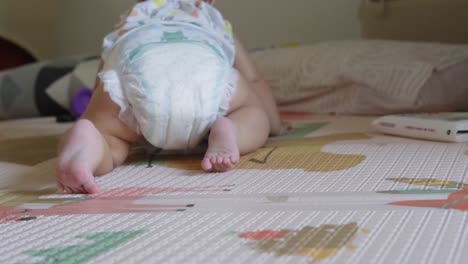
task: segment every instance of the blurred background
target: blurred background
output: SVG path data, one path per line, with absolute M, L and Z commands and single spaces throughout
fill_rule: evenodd
M 452 110 L 468 109 L 465 98 L 468 94 L 468 26 L 468 0 L 217 0 L 215 5 L 233 25 L 235 34 L 252 53 L 261 73 L 269 81 L 278 102 L 290 102 L 290 97 L 308 99 L 313 88 L 327 83 L 328 90 L 345 85 L 343 91 L 360 90 L 365 96 L 371 96 L 366 87 L 374 87 L 378 101 L 373 97 L 364 102 L 365 97 L 354 92 L 356 102 L 352 105 L 364 107 L 359 109 L 338 108 L 333 102 L 330 109 L 324 108 L 322 100 L 314 109 L 309 105 L 282 109 L 289 111 L 377 114 L 405 111 Z M 68 114 L 73 100 L 85 89 L 89 90 L 94 87 L 103 37 L 113 30 L 120 18 L 138 0 L 0 0 L 0 119 Z M 431 69 L 420 85 L 408 88 L 415 94 L 421 93 L 421 98 L 406 103 L 406 98 L 388 98 L 389 94 L 400 95 L 401 85 L 394 79 L 377 81 L 371 76 L 405 78 L 401 73 L 418 70 L 409 63 Z M 378 46 L 368 39 L 392 40 Z M 324 71 L 319 79 L 313 79 L 318 68 Z M 342 82 L 344 75 L 357 87 Z M 341 71 L 353 68 L 363 68 L 351 73 Z M 349 40 L 359 40 L 363 46 L 356 46 Z M 296 49 L 281 50 L 285 47 L 300 47 Z M 369 83 L 362 81 L 364 77 L 370 77 Z M 363 76 L 356 76 L 356 72 L 367 73 Z M 354 55 L 356 62 L 348 66 Z M 375 109 L 376 102 L 384 102 Z M 382 82 L 393 88 L 382 87 Z M 457 44 L 462 47 L 454 47 L 447 44 Z M 422 42 L 430 46 L 418 46 Z M 401 40 L 412 44 L 402 44 Z
M 0 36 L 19 44 L 28 50 L 36 57 L 40 59 L 51 59 L 76 54 L 99 54 L 102 39 L 105 34 L 112 30 L 113 26 L 118 22 L 119 16 L 135 3 L 135 0 L 30 0 L 26 1 L 10 0 L 1 0 L 0 5 Z M 288 1 L 280 0 L 218 0 L 216 5 L 233 24 L 235 32 L 248 48 L 253 48 L 297 42 L 304 43 L 310 43 L 322 40 L 356 38 L 360 36 L 360 29 L 358 17 L 358 12 L 360 0 L 292 0 Z

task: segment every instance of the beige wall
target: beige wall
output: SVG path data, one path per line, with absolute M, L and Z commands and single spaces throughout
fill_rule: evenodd
M 0 35 L 16 42 L 28 49 L 36 56 L 43 59 L 57 57 L 65 55 L 88 53 L 97 53 L 99 48 L 102 37 L 112 26 L 123 11 L 130 6 L 133 0 L 28 0 L 24 1 L 14 0 L 0 0 Z
M 311 43 L 321 40 L 355 38 L 359 37 L 359 26 L 357 14 L 359 0 L 218 0 L 217 6 L 233 24 L 235 32 L 248 48 L 282 44 L 293 42 Z M 13 0 L 0 0 L 0 14 L 5 11 L 1 4 L 16 2 L 14 10 L 7 19 L 15 22 L 13 26 L 19 28 L 28 39 L 36 44 L 42 58 L 84 53 L 99 54 L 102 37 L 111 29 L 118 19 L 119 15 L 133 4 L 135 0 L 29 0 L 25 1 Z M 0 32 L 2 31 L 1 24 L 5 24 L 5 17 L 0 16 Z M 25 14 L 18 15 L 18 10 L 26 10 Z M 41 29 L 37 29 L 36 25 L 41 25 Z M 35 7 L 30 8 L 31 4 Z
M 57 51 L 58 55 L 64 55 L 84 53 L 90 53 L 97 54 L 100 50 L 102 39 L 106 33 L 112 30 L 114 25 L 118 22 L 121 14 L 130 7 L 134 0 L 59 0 L 58 9 L 60 10 L 59 21 L 62 21 L 58 27 L 58 34 L 60 41 L 59 50 Z
M 61 0 L 29 0 L 25 1 L 11 0 L 0 0 L 0 34 L 5 37 L 18 43 L 30 50 L 34 54 L 42 57 L 53 56 L 57 48 L 57 36 L 54 25 L 57 7 L 56 3 Z
M 359 0 L 218 0 L 216 5 L 234 25 L 234 29 L 237 34 L 248 47 L 262 47 L 274 44 L 282 44 L 290 42 L 298 42 L 309 43 L 321 40 L 355 38 L 359 36 L 359 25 L 357 14 Z M 60 43 L 59 55 L 65 55 L 85 52 L 98 53 L 102 38 L 112 27 L 118 19 L 119 15 L 133 4 L 135 0 L 60 0 L 59 9 L 61 10 Z
M 217 6 L 221 9 L 226 17 L 232 21 L 237 35 L 241 38 L 246 45 L 250 47 L 261 47 L 272 44 L 280 44 L 290 42 L 312 43 L 317 41 L 324 40 L 356 38 L 360 36 L 359 23 L 357 13 L 360 0 L 218 0 Z

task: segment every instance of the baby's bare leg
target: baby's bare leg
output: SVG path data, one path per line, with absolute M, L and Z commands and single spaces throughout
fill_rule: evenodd
M 112 101 L 107 93 L 103 89 L 100 83 L 94 93 L 91 101 L 84 115 L 62 138 L 58 153 L 58 160 L 56 170 L 56 174 L 59 188 L 70 193 L 97 193 L 99 189 L 94 179 L 94 175 L 102 175 L 108 173 L 115 167 L 123 163 L 127 157 L 130 143 L 134 142 L 138 139 L 138 135 L 119 120 L 118 115 L 120 108 Z
M 210 132 L 208 149 L 202 162 L 202 168 L 207 171 L 227 171 L 233 168 L 239 160 L 240 154 L 245 154 L 255 150 L 264 145 L 270 132 L 270 125 L 269 118 L 262 103 L 255 92 L 249 86 L 244 78 L 240 76 L 238 85 L 235 97 L 231 103 L 230 111 L 226 117 L 219 118 L 213 125 Z

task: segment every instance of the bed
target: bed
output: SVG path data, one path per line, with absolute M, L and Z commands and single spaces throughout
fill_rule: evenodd
M 418 97 L 422 106 L 395 99 L 390 106 L 376 108 L 375 103 L 355 109 L 335 98 L 362 98 L 359 89 L 372 89 L 369 84 L 343 82 L 324 85 L 325 76 L 331 80 L 343 81 L 343 71 L 335 79 L 326 74 L 317 79 L 307 78 L 277 78 L 278 70 L 306 65 L 285 58 L 306 58 L 301 54 L 321 54 L 320 61 L 327 61 L 327 53 L 336 56 L 338 50 L 349 50 L 331 42 L 321 46 L 267 50 L 253 54 L 263 73 L 275 89 L 275 95 L 280 102 L 283 120 L 292 124 L 292 131 L 283 136 L 271 138 L 263 148 L 242 157 L 235 170 L 225 173 L 204 173 L 199 169 L 200 153 L 155 155 L 140 145 L 134 146 L 127 162 L 110 173 L 96 179 L 104 191 L 96 195 L 70 195 L 57 193 L 54 180 L 54 158 L 59 136 L 73 124 L 56 117 L 39 117 L 24 119 L 28 115 L 50 115 L 51 111 L 62 115 L 68 111 L 66 101 L 79 87 L 91 85 L 92 79 L 82 76 L 92 76 L 97 63 L 88 57 L 66 62 L 75 66 L 61 62 L 52 67 L 34 65 L 11 78 L 17 79 L 27 73 L 49 78 L 45 85 L 35 84 L 34 90 L 45 94 L 49 86 L 55 89 L 68 80 L 63 93 L 54 97 L 57 109 L 43 108 L 43 102 L 21 112 L 23 118 L 0 121 L 0 263 L 312 263 L 465 263 L 468 255 L 468 143 L 446 143 L 396 137 L 378 133 L 369 125 L 379 115 L 402 109 L 416 111 L 434 106 L 427 96 Z M 451 46 L 449 54 L 456 50 L 464 59 L 453 62 L 461 67 L 457 75 L 466 76 L 465 46 Z M 439 95 L 446 100 L 441 109 L 451 106 L 464 107 L 459 99 L 467 94 L 456 94 L 457 100 Z M 326 104 L 328 114 L 304 113 L 316 107 L 324 109 Z M 317 88 L 317 93 L 300 94 L 304 87 Z M 332 96 L 341 86 L 350 88 L 349 92 Z M 327 103 L 317 104 L 317 97 L 329 96 Z M 298 98 L 284 92 L 286 88 L 302 96 Z M 423 85 L 417 92 L 432 90 Z M 52 72 L 57 74 L 55 82 L 50 80 Z M 284 73 L 296 76 L 299 70 Z M 320 84 L 316 87 L 310 84 L 312 80 Z M 382 95 L 374 90 L 375 99 Z M 321 52 L 324 45 L 330 53 Z M 360 45 L 358 41 L 346 44 Z

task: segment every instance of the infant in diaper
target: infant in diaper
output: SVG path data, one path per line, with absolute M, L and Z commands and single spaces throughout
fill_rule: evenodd
M 115 31 L 105 37 L 103 46 L 102 63 L 93 97 L 85 113 L 62 138 L 59 148 L 56 168 L 57 184 L 59 189 L 68 193 L 96 193 L 100 191 L 93 177 L 105 174 L 125 161 L 131 144 L 143 138 L 157 148 L 168 150 L 182 150 L 195 148 L 203 139 L 208 138 L 208 147 L 200 166 L 207 172 L 224 172 L 234 168 L 241 155 L 256 150 L 265 143 L 269 135 L 280 134 L 281 124 L 277 108 L 268 85 L 259 74 L 246 51 L 233 35 L 231 25 L 213 5 L 214 0 L 145 0 L 136 4 L 123 19 Z

